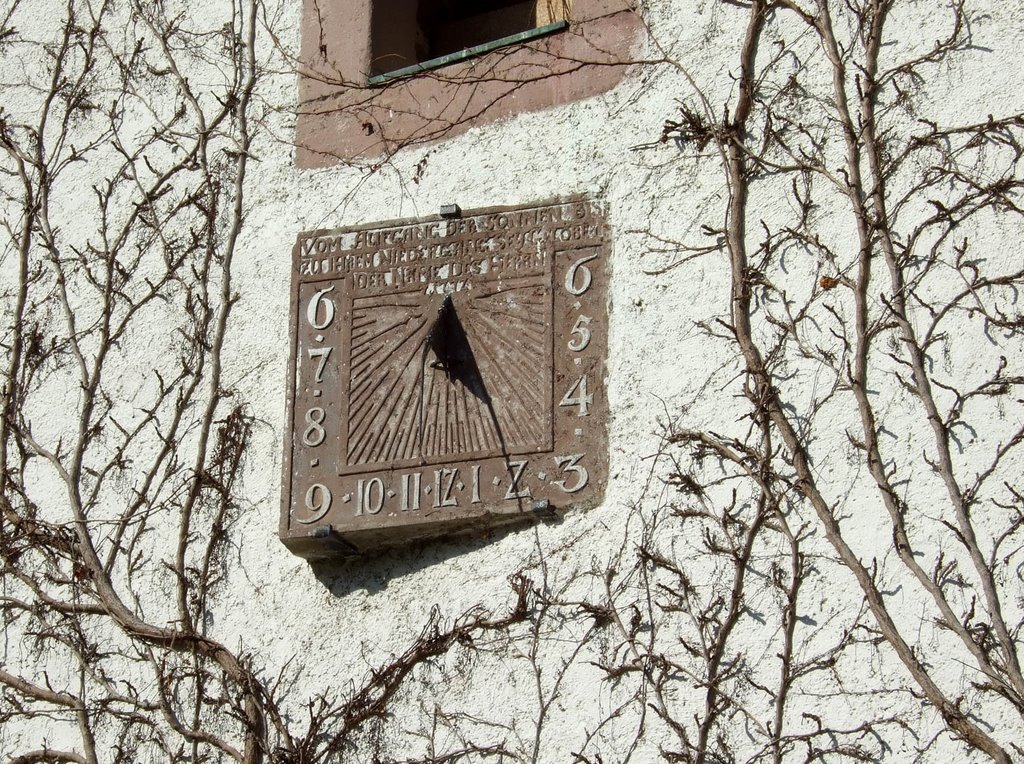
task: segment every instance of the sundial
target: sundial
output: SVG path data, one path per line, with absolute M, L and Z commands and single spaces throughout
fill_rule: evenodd
M 293 552 L 308 557 L 357 554 L 417 539 L 441 536 L 536 518 L 556 519 L 561 512 L 597 504 L 603 495 L 607 470 L 607 406 L 604 390 L 607 320 L 608 240 L 603 216 L 593 200 L 578 198 L 533 206 L 462 213 L 454 206 L 443 216 L 300 234 L 293 253 L 290 389 L 280 537 Z

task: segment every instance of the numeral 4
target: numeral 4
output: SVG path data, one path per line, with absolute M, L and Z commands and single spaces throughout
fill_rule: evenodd
M 593 394 L 588 394 L 587 375 L 585 374 L 580 376 L 572 386 L 568 389 L 558 405 L 563 407 L 568 406 L 578 406 L 577 416 L 581 417 L 588 416 L 589 412 L 589 407 L 593 402 Z

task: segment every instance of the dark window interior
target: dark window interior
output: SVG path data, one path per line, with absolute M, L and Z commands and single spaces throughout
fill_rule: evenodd
M 516 2 L 512 0 L 420 0 L 417 21 L 424 34 L 425 50 L 420 60 L 435 58 L 536 27 L 536 2 Z
M 564 14 L 551 12 L 552 0 L 376 0 L 373 5 L 371 74 L 378 75 L 455 53 L 539 27 L 564 18 Z M 564 0 L 558 0 L 558 8 L 563 7 Z

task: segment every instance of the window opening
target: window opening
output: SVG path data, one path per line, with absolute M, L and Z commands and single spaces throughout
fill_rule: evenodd
M 372 58 L 370 85 L 382 84 L 398 78 L 465 60 L 504 46 L 524 42 L 564 29 L 568 26 L 568 1 L 563 0 L 377 0 L 373 5 L 371 44 Z

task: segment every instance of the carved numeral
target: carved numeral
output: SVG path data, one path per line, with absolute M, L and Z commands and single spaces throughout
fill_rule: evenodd
M 383 506 L 385 496 L 384 485 L 381 478 L 372 478 L 368 480 L 361 479 L 357 481 L 355 515 L 360 516 L 364 514 L 376 514 L 380 512 Z
M 434 508 L 453 506 L 458 506 L 457 497 L 451 495 L 453 488 L 458 476 L 458 469 L 441 468 L 435 471 L 434 498 Z
M 592 281 L 592 274 L 586 263 L 597 259 L 598 255 L 591 255 L 579 259 L 572 263 L 566 273 L 565 280 L 565 289 L 570 293 L 577 296 L 581 295 L 587 291 L 591 285 Z
M 324 296 L 335 288 L 333 284 L 315 293 L 311 299 L 307 307 L 306 316 L 309 323 L 313 329 L 320 330 L 326 329 L 331 323 L 335 315 L 335 306 L 333 300 Z M 321 306 L 323 306 L 323 317 L 320 321 Z
M 332 351 L 332 347 L 318 347 L 308 349 L 310 359 L 319 358 L 314 378 L 314 383 L 321 383 L 323 374 L 329 357 Z
M 404 473 L 401 478 L 401 511 L 415 511 L 420 509 L 420 503 L 421 473 Z
M 554 481 L 551 483 L 560 488 L 567 493 L 573 493 L 577 492 L 586 486 L 589 480 L 589 474 L 586 468 L 578 462 L 585 454 L 574 454 L 566 456 L 554 457 L 555 461 L 561 470 L 566 473 L 573 473 L 577 476 L 575 484 L 571 487 L 567 486 L 565 479 Z
M 531 497 L 530 487 L 522 488 L 519 487 L 519 482 L 523 474 L 528 463 L 527 459 L 520 461 L 509 461 L 508 466 L 512 473 L 512 477 L 508 489 L 503 499 L 512 500 Z
M 589 345 L 591 338 L 591 332 L 587 325 L 591 323 L 592 318 L 585 315 L 580 315 L 576 321 L 571 331 L 571 335 L 577 335 L 569 340 L 567 344 L 568 349 L 575 352 L 579 352 L 585 349 Z
M 307 426 L 303 433 L 302 440 L 307 447 L 315 447 L 321 444 L 325 438 L 325 430 L 323 426 L 326 414 L 325 410 L 320 407 L 312 407 L 305 413 L 305 420 Z
M 480 493 L 480 465 L 472 465 L 472 478 L 471 503 L 475 504 L 481 502 Z
M 589 415 L 589 407 L 593 402 L 593 394 L 588 394 L 587 375 L 585 374 L 578 378 L 576 382 L 568 389 L 558 405 L 563 407 L 568 406 L 579 406 L 577 416 L 582 417 Z
M 305 518 L 296 518 L 299 523 L 306 524 L 310 524 L 316 522 L 325 516 L 329 510 L 332 502 L 332 494 L 328 487 L 322 484 L 317 483 L 309 486 L 305 495 L 305 508 L 311 513 L 309 517 Z

